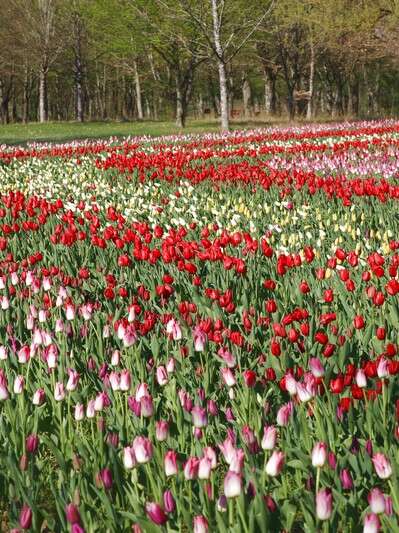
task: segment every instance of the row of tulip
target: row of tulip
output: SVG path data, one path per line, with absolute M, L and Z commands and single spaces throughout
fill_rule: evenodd
M 398 123 L 385 122 L 163 139 L 133 139 L 62 147 L 38 146 L 1 152 L 0 175 L 0 529 L 16 531 L 143 531 L 248 532 L 257 531 L 399 531 L 399 461 L 398 327 L 399 212 L 396 186 Z

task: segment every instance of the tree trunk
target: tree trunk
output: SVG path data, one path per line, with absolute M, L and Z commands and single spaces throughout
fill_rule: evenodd
M 74 34 L 74 64 L 75 98 L 75 119 L 79 122 L 84 122 L 84 102 L 83 79 L 83 70 L 82 47 L 82 43 L 84 27 L 80 13 L 75 11 L 74 16 L 73 30 Z
M 83 79 L 82 66 L 80 58 L 76 58 L 75 63 L 75 103 L 76 101 L 75 117 L 77 121 L 82 122 L 84 121 L 83 100 L 83 88 L 82 81 Z
M 243 107 L 244 117 L 247 118 L 251 116 L 251 88 L 248 79 L 245 77 L 243 81 L 242 89 L 243 103 Z
M 48 104 L 47 81 L 47 67 L 42 66 L 39 73 L 39 122 L 42 123 L 46 122 L 48 119 Z
M 25 69 L 24 73 L 23 94 L 23 100 L 22 119 L 25 124 L 29 121 L 29 112 L 30 90 L 30 81 L 29 70 L 26 66 Z
M 314 45 L 312 40 L 310 46 L 310 59 L 309 82 L 309 98 L 307 104 L 306 119 L 311 120 L 313 113 L 313 103 L 314 81 L 315 59 Z
M 183 94 L 180 85 L 179 80 L 177 75 L 176 78 L 176 126 L 180 128 L 184 128 L 185 126 L 184 106 L 183 99 Z
M 10 94 L 10 90 L 9 86 L 6 90 L 3 80 L 0 80 L 0 105 L 1 121 L 4 125 L 5 124 L 9 122 L 9 106 Z
M 139 77 L 137 61 L 135 59 L 134 64 L 134 77 L 135 89 L 136 97 L 137 115 L 139 120 L 143 120 L 144 117 L 143 110 L 142 102 L 141 89 L 140 77 Z
M 213 35 L 215 48 L 217 56 L 217 60 L 219 77 L 220 97 L 221 117 L 221 131 L 228 131 L 229 129 L 228 97 L 227 87 L 226 68 L 223 49 L 221 45 L 220 34 L 220 28 L 221 22 L 219 18 L 217 7 L 217 0 L 211 0 L 213 27 Z

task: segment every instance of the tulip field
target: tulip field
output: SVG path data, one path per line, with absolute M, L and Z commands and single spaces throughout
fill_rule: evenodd
M 399 532 L 399 121 L 378 121 L 156 138 L 131 138 L 16 147 L 0 146 L 0 531 L 63 532 L 193 532 L 197 533 L 308 532 Z

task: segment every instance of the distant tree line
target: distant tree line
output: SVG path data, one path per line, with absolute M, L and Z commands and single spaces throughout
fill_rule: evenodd
M 311 118 L 315 116 L 375 117 L 381 115 L 395 115 L 399 109 L 399 0 L 0 0 L 0 118 L 3 123 L 56 120 L 133 120 L 174 118 L 183 129 L 188 115 L 198 117 L 219 116 L 223 130 L 228 128 L 230 118 L 282 115 Z

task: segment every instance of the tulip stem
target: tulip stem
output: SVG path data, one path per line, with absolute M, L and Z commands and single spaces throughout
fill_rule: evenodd
M 229 528 L 232 528 L 234 523 L 234 503 L 231 497 L 228 500 L 228 509 L 229 513 L 228 524 Z
M 249 533 L 249 532 L 244 515 L 240 500 L 238 498 L 237 502 L 238 512 L 240 516 L 243 526 L 245 533 Z M 243 505 L 244 507 L 244 503 L 243 501 Z
M 317 496 L 319 490 L 320 476 L 320 467 L 317 468 L 316 479 L 316 490 L 315 488 L 316 496 Z
M 394 501 L 396 513 L 399 514 L 399 504 L 398 495 L 398 491 L 396 491 L 391 480 L 388 480 L 388 483 L 391 490 L 392 497 Z

